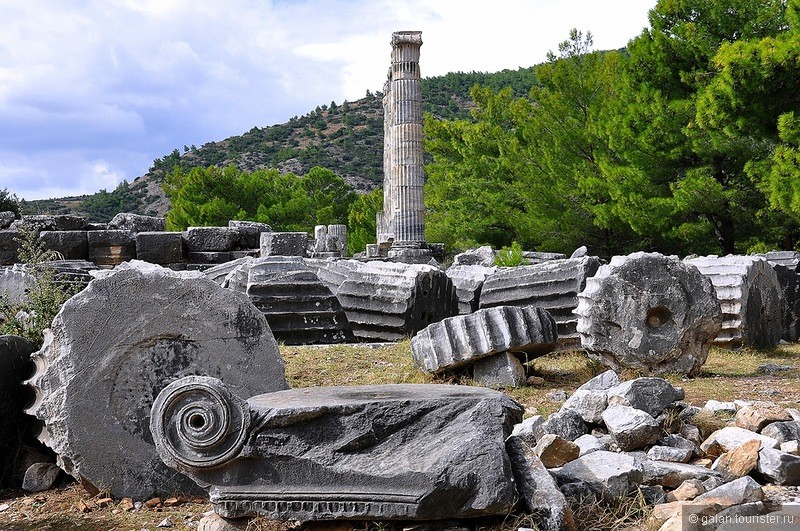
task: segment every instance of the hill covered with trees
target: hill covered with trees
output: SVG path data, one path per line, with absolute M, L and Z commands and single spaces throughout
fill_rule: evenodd
M 303 116 L 295 116 L 285 123 L 262 127 L 254 127 L 241 135 L 197 146 L 184 146 L 155 160 L 147 173 L 130 183 L 124 181 L 116 189 L 87 196 L 23 202 L 23 210 L 27 213 L 79 213 L 87 215 L 95 221 L 107 221 L 119 211 L 165 215 L 169 206 L 162 188 L 166 176 L 176 167 L 187 173 L 193 168 L 224 167 L 232 165 L 240 170 L 250 172 L 266 169 L 278 169 L 281 173 L 303 175 L 316 166 L 327 168 L 346 181 L 355 191 L 368 192 L 382 185 L 383 165 L 383 123 L 382 94 L 368 92 L 358 101 L 322 104 Z M 469 94 L 470 89 L 477 84 L 498 90 L 508 86 L 516 96 L 525 96 L 535 82 L 534 67 L 491 73 L 454 73 L 423 79 L 424 111 L 440 119 L 467 119 L 475 105 Z

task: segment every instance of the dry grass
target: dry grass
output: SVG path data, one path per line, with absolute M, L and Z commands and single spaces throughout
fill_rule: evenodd
M 208 503 L 188 502 L 175 507 L 124 511 L 117 502 L 81 511 L 81 504 L 96 500 L 74 485 L 34 495 L 13 491 L 0 491 L 0 529 L 15 531 L 77 529 L 93 531 L 154 529 L 168 515 L 178 529 L 187 529 L 211 508 Z M 668 374 L 667 379 L 686 390 L 686 401 L 701 406 L 708 400 L 760 399 L 795 406 L 800 398 L 800 345 L 795 344 L 768 351 L 712 349 L 707 362 L 698 376 L 690 379 Z M 293 387 L 406 383 L 456 383 L 472 385 L 472 381 L 464 375 L 447 378 L 432 377 L 418 370 L 411 357 L 409 341 L 377 347 L 363 345 L 298 347 L 281 345 L 281 353 L 286 363 L 287 378 Z M 526 406 L 530 415 L 534 411 L 546 415 L 558 409 L 561 402 L 549 400 L 547 394 L 560 389 L 570 393 L 587 380 L 603 371 L 602 367 L 579 352 L 568 351 L 542 356 L 529 363 L 530 376 L 538 376 L 536 385 L 505 391 Z M 573 505 L 579 529 L 644 529 L 647 512 L 640 497 L 625 499 L 613 504 L 578 501 Z M 536 529 L 533 521 L 523 514 L 460 524 L 477 530 L 514 531 L 521 526 Z M 249 531 L 290 531 L 298 525 L 273 522 L 265 519 L 255 519 L 250 523 Z M 707 433 L 727 420 L 716 417 L 705 418 L 694 419 Z M 356 528 L 371 531 L 387 531 L 398 528 L 398 524 L 364 523 Z M 757 367 L 767 363 L 793 367 L 774 374 L 762 374 Z M 631 371 L 622 375 L 624 379 L 639 376 Z

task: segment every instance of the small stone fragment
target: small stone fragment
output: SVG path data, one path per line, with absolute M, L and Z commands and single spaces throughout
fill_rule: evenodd
M 595 451 L 604 450 L 608 450 L 607 446 L 603 443 L 602 439 L 591 434 L 586 434 L 579 437 L 573 441 L 579 448 L 579 457 Z
M 606 371 L 592 378 L 580 386 L 577 390 L 591 390 L 604 391 L 615 387 L 622 382 L 616 372 L 612 370 L 606 370 Z
M 577 412 L 586 423 L 599 423 L 602 419 L 602 414 L 605 410 L 607 406 L 607 400 L 606 391 L 602 390 L 584 389 L 579 388 L 568 398 L 561 407 L 561 409 L 571 409 Z
M 758 452 L 757 467 L 758 471 L 772 482 L 778 485 L 790 485 L 795 486 L 800 485 L 800 457 L 782 451 L 769 448 L 763 448 Z
M 796 440 L 790 440 L 780 444 L 780 450 L 784 452 L 796 455 L 800 455 L 800 441 Z
M 537 439 L 547 433 L 551 433 L 569 441 L 573 441 L 588 432 L 588 428 L 579 414 L 571 410 L 567 409 L 553 413 L 548 418 L 536 431 Z
M 153 508 L 158 507 L 162 505 L 162 501 L 160 497 L 156 497 L 149 499 L 144 502 L 144 505 L 149 508 Z
M 700 446 L 700 450 L 705 453 L 711 455 L 720 455 L 725 452 L 729 451 L 749 440 L 758 439 L 761 443 L 761 447 L 776 448 L 779 446 L 779 442 L 774 438 L 737 427 L 733 426 L 728 426 L 713 432 Z
M 696 478 L 704 481 L 713 477 L 720 477 L 720 474 L 707 468 L 698 466 L 691 464 L 644 459 L 640 464 L 643 474 L 643 483 L 651 485 L 661 485 L 668 488 L 676 488 L 687 479 Z
M 680 399 L 681 393 L 667 381 L 661 378 L 644 377 L 626 381 L 612 388 L 607 391 L 608 404 L 618 404 L 632 407 L 646 412 L 651 416 L 656 417 L 675 401 Z
M 698 479 L 692 478 L 683 481 L 677 489 L 667 494 L 666 500 L 667 502 L 692 500 L 705 492 L 705 488 L 703 486 L 703 482 Z
M 508 352 L 498 354 L 480 359 L 473 365 L 473 378 L 475 382 L 483 386 L 495 389 L 506 388 L 516 388 L 524 386 L 526 382 L 525 372 L 525 368 L 516 356 Z
M 120 509 L 124 511 L 130 511 L 134 510 L 135 507 L 133 499 L 129 497 L 126 497 L 121 500 L 119 504 Z
M 712 399 L 707 401 L 703 408 L 704 409 L 709 411 L 713 414 L 722 413 L 728 413 L 735 414 L 737 410 L 736 404 L 733 402 L 723 402 Z
M 246 531 L 250 522 L 250 518 L 238 518 L 234 519 L 224 518 L 216 514 L 211 514 L 203 517 L 199 522 L 197 531 Z
M 752 478 L 748 476 L 743 477 L 722 485 L 703 494 L 695 498 L 695 502 L 701 502 L 709 504 L 716 504 L 725 508 L 732 506 L 750 502 L 759 501 L 763 498 L 763 493 L 760 485 Z
M 604 451 L 596 451 L 574 460 L 555 470 L 554 474 L 560 485 L 575 482 L 582 482 L 587 484 L 597 493 L 608 499 L 612 500 L 629 493 L 642 483 L 643 474 L 635 459 L 627 454 Z
M 661 430 L 660 426 L 654 418 L 644 411 L 623 405 L 612 404 L 602 413 L 602 419 L 609 431 L 614 441 L 622 451 L 630 451 L 653 444 L 658 440 Z
M 543 416 L 539 415 L 534 415 L 525 419 L 520 423 L 516 424 L 513 428 L 512 435 L 521 439 L 531 446 L 535 446 L 537 439 L 537 434 L 545 420 Z
M 546 468 L 554 468 L 562 466 L 566 463 L 578 458 L 580 452 L 580 448 L 572 442 L 561 438 L 553 434 L 545 434 L 537 443 L 534 451 Z
M 652 460 L 687 463 L 691 458 L 692 454 L 692 450 L 688 448 L 681 448 L 666 446 L 653 446 L 647 453 L 647 457 Z
M 159 523 L 157 525 L 158 528 L 170 528 L 174 527 L 174 524 L 171 518 L 169 516 L 165 518 Z
M 59 467 L 51 463 L 37 463 L 30 466 L 26 471 L 22 486 L 23 489 L 29 492 L 37 492 L 49 490 L 53 487 L 61 471 Z
M 736 414 L 735 421 L 736 426 L 756 432 L 760 432 L 765 426 L 773 422 L 784 421 L 790 421 L 791 417 L 785 409 L 775 403 L 767 402 L 754 402 L 739 409 Z
M 711 469 L 721 473 L 724 480 L 729 481 L 746 475 L 756 468 L 759 458 L 759 450 L 761 446 L 761 442 L 756 439 L 750 439 L 719 456 L 712 466 Z
M 761 430 L 762 435 L 773 438 L 779 443 L 795 440 L 800 440 L 800 421 L 796 421 L 786 421 L 770 423 Z
M 535 515 L 537 527 L 542 531 L 570 531 L 575 529 L 575 525 L 570 507 L 555 481 L 531 447 L 520 439 L 512 435 L 506 442 L 506 447 L 511 463 L 512 470 L 525 507 L 529 512 Z

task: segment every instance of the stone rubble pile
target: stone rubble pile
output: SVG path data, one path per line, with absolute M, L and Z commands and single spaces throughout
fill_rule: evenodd
M 523 500 L 545 500 L 541 529 L 571 529 L 565 497 L 613 500 L 621 496 L 634 496 L 640 491 L 653 507 L 652 529 L 680 529 L 681 511 L 706 515 L 765 514 L 772 510 L 761 502 L 767 485 L 800 486 L 800 411 L 784 408 L 774 403 L 739 401 L 721 406 L 711 401 L 703 409 L 683 403 L 684 391 L 659 378 L 638 378 L 621 383 L 614 371 L 608 371 L 584 383 L 563 404 L 559 410 L 546 418 L 534 414 L 515 427 L 507 443 Z M 725 424 L 726 414 L 729 424 L 702 437 L 703 429 L 712 422 Z M 553 482 L 540 472 L 542 468 L 548 470 Z M 538 506 L 534 502 L 526 505 L 534 513 Z M 532 476 L 540 478 L 527 488 Z
M 712 283 L 693 266 L 660 254 L 639 252 L 626 256 L 616 256 L 607 264 L 600 267 L 595 275 L 587 279 L 585 288 L 578 296 L 578 305 L 574 312 L 578 316 L 577 330 L 581 337 L 581 344 L 589 356 L 616 370 L 627 368 L 645 370 L 651 373 L 668 372 L 695 375 L 706 360 L 711 343 L 721 329 L 722 313 Z

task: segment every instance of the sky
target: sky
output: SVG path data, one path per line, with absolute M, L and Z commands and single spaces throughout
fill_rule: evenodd
M 537 65 L 575 28 L 593 33 L 596 50 L 621 48 L 648 26 L 647 14 L 657 0 L 294 0 L 0 0 L 0 187 L 26 200 L 95 193 L 145 174 L 154 160 L 182 147 L 216 141 L 308 113 L 318 105 L 355 100 L 382 89 L 389 65 L 391 32 L 403 30 L 422 30 L 421 69 L 424 78 L 459 71 L 491 72 Z

